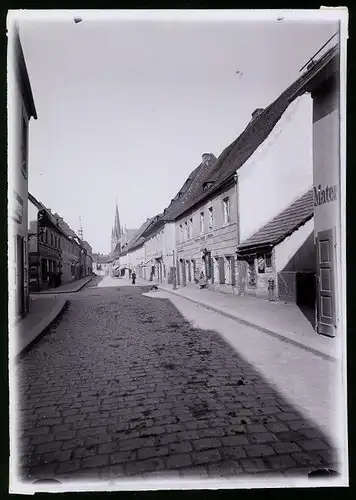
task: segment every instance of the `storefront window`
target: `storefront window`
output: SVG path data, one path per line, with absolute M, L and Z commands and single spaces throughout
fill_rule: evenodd
M 263 274 L 271 270 L 272 266 L 272 258 L 271 253 L 261 253 L 257 255 L 257 262 L 258 272 L 259 274 Z

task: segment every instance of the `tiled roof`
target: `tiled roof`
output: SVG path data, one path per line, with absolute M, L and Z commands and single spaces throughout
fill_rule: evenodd
M 102 264 L 110 263 L 109 262 L 109 255 L 103 254 L 94 254 L 94 258 L 95 262 Z
M 166 208 L 163 214 L 163 220 L 167 222 L 175 220 L 180 214 L 186 210 L 186 206 L 190 205 L 192 201 L 194 201 L 199 193 L 204 182 L 208 178 L 212 171 L 217 160 L 213 154 L 211 154 L 207 161 L 202 162 L 194 171 L 193 170 L 181 188 L 176 195 L 171 201 L 170 205 Z
M 142 236 L 144 232 L 155 218 L 156 217 L 152 217 L 152 218 L 147 219 L 138 230 L 136 230 L 134 235 L 132 236 L 127 245 L 123 250 L 122 254 L 126 254 L 128 250 L 133 250 L 144 244 L 145 238 L 142 237 Z
M 238 249 L 242 251 L 255 246 L 270 245 L 274 246 L 282 241 L 310 219 L 313 217 L 313 189 L 311 189 L 292 204 L 255 233 L 249 238 L 239 245 Z
M 212 184 L 205 189 L 203 187 L 203 182 L 197 183 L 193 195 L 188 197 L 186 201 L 175 211 L 174 216 L 176 218 L 183 214 L 207 198 L 236 172 L 249 158 L 256 150 L 267 138 L 290 104 L 294 100 L 300 95 L 299 89 L 317 73 L 325 65 L 325 61 L 329 61 L 333 56 L 337 50 L 334 46 L 326 52 L 323 56 L 282 93 L 279 97 L 252 120 L 248 124 L 247 126 L 237 139 L 224 149 L 217 160 L 209 175 L 204 180 Z
M 142 237 L 143 237 L 147 240 L 152 234 L 155 230 L 156 229 L 164 223 L 163 216 L 163 214 L 158 214 L 150 220 L 150 222 L 142 233 Z
M 73 235 L 76 236 L 76 235 L 63 220 L 64 219 L 59 218 L 58 213 L 52 214 L 51 210 L 46 207 L 43 203 L 39 201 L 30 193 L 28 193 L 28 197 L 29 201 L 35 205 L 39 211 L 45 211 L 47 218 L 53 226 L 57 227 L 63 234 L 63 235 L 68 237 Z

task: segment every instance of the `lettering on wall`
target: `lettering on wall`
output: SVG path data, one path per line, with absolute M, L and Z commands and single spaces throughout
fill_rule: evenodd
M 314 207 L 316 207 L 324 204 L 330 202 L 335 201 L 337 198 L 337 185 L 331 186 L 326 186 L 324 189 L 320 184 L 318 187 L 314 187 Z

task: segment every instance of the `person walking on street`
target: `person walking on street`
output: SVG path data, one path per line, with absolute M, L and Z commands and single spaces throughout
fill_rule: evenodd
M 131 277 L 132 275 L 132 284 L 135 285 L 136 279 L 136 274 L 133 270 Z

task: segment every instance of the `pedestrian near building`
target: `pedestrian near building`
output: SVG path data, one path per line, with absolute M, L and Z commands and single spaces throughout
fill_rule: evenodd
M 131 277 L 132 275 L 132 284 L 135 285 L 136 279 L 136 274 L 133 270 Z

